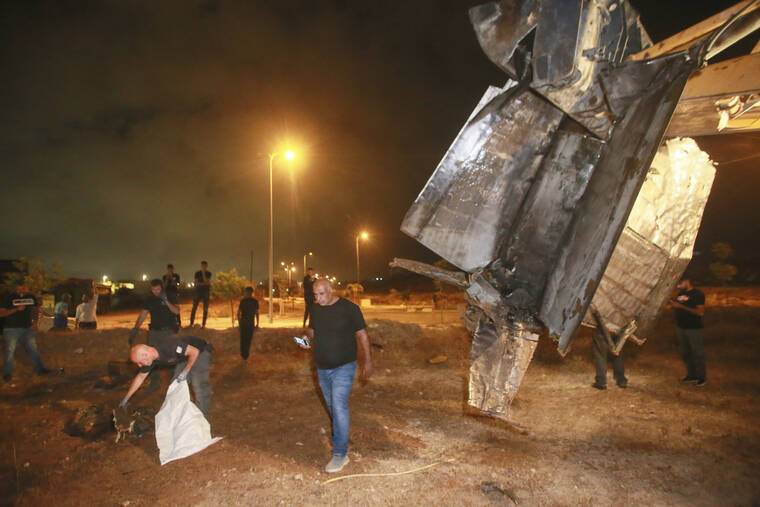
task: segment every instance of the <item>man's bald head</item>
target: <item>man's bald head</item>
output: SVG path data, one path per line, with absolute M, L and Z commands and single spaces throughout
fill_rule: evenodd
M 316 281 L 313 288 L 316 301 L 320 306 L 325 306 L 333 304 L 337 298 L 333 295 L 330 281 L 324 277 Z
M 150 365 L 157 356 L 157 352 L 155 348 L 142 344 L 134 345 L 130 352 L 130 360 L 134 363 L 140 366 L 145 366 Z

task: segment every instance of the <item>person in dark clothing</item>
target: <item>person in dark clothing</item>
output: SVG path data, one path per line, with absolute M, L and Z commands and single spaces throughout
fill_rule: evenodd
M 207 418 L 212 394 L 209 377 L 213 348 L 207 341 L 196 337 L 188 336 L 172 335 L 156 346 L 136 345 L 131 349 L 130 360 L 140 367 L 119 407 L 125 407 L 133 394 L 137 391 L 151 371 L 157 366 L 175 366 L 174 379 L 180 382 L 190 380 L 196 400 L 196 404 Z
M 241 356 L 245 361 L 249 357 L 250 347 L 254 331 L 254 329 L 259 327 L 259 303 L 253 296 L 253 287 L 246 287 L 245 292 L 245 297 L 240 301 L 237 312 L 237 317 L 239 325 L 240 337 L 240 350 Z
M 332 293 L 332 288 L 328 280 L 320 279 L 315 282 L 314 289 L 317 304 L 313 307 L 309 325 L 303 337 L 311 339 L 307 346 L 299 344 L 300 348 L 309 349 L 314 348 L 314 357 L 318 370 L 319 384 L 333 424 L 332 448 L 332 458 L 325 468 L 325 472 L 332 473 L 340 471 L 348 462 L 347 450 L 349 431 L 349 415 L 348 400 L 357 367 L 357 349 L 360 348 L 363 356 L 363 367 L 360 374 L 364 379 L 368 379 L 373 371 L 369 340 L 363 315 L 357 305 Z
M 178 307 L 169 301 L 165 292 L 163 292 L 163 284 L 161 280 L 154 278 L 151 282 L 151 293 L 145 300 L 142 311 L 129 335 L 129 343 L 132 345 L 138 333 L 140 327 L 148 315 L 150 315 L 150 323 L 148 337 L 148 345 L 153 346 L 159 345 L 167 338 L 176 332 L 176 316 L 180 311 Z M 159 381 L 156 370 L 151 372 L 151 381 L 149 389 L 154 390 L 159 387 Z
M 315 280 L 313 267 L 308 267 L 307 273 L 302 282 L 305 307 L 303 322 L 303 327 L 306 327 L 307 320 L 310 314 L 312 306 L 314 302 L 314 290 L 313 288 Z
M 705 297 L 703 292 L 693 287 L 689 279 L 684 278 L 677 286 L 679 290 L 677 297 L 669 303 L 674 310 L 679 341 L 680 354 L 686 366 L 687 372 L 681 382 L 692 383 L 699 387 L 706 385 L 706 370 L 703 337 L 703 324 L 702 317 L 705 311 Z
M 202 327 L 205 328 L 207 319 L 208 310 L 210 295 L 210 289 L 212 273 L 206 269 L 209 267 L 206 261 L 201 261 L 201 270 L 195 272 L 194 279 L 196 294 L 193 303 L 190 320 L 190 327 L 194 325 L 196 310 L 200 301 L 203 301 L 203 316 Z
M 166 294 L 169 301 L 176 306 L 179 306 L 179 300 L 178 302 L 179 292 L 180 278 L 179 274 L 175 273 L 173 264 L 167 264 L 167 273 L 163 275 L 162 282 L 164 291 Z M 181 314 L 176 314 L 176 330 L 178 331 L 181 327 Z
M 595 328 L 592 332 L 593 348 L 593 360 L 596 372 L 595 382 L 592 387 L 602 390 L 606 390 L 607 370 L 607 360 L 612 361 L 613 369 L 613 376 L 619 388 L 626 388 L 628 383 L 625 376 L 622 351 L 616 356 L 611 352 L 607 341 L 601 331 Z
M 4 317 L 4 324 L 3 333 L 5 345 L 5 351 L 3 374 L 4 382 L 11 380 L 14 369 L 14 355 L 18 342 L 22 342 L 38 376 L 52 372 L 43 365 L 36 342 L 36 335 L 38 315 L 38 307 L 37 298 L 28 291 L 27 287 L 23 282 L 16 285 L 15 291 L 6 297 L 4 306 L 0 309 L 0 317 Z

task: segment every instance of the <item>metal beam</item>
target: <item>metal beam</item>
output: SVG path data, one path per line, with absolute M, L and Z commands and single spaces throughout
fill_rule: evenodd
M 754 2 L 745 12 L 744 15 L 750 13 L 760 8 L 760 3 L 755 0 L 743 0 L 735 5 L 695 25 L 637 53 L 631 55 L 626 59 L 631 60 L 643 60 L 682 50 L 690 46 L 695 42 L 703 38 L 711 32 L 719 28 L 733 16 L 741 11 L 746 7 Z
M 666 137 L 709 135 L 741 131 L 760 130 L 760 111 L 756 106 L 752 111 L 752 96 L 760 94 L 760 53 L 755 53 L 708 66 L 693 74 L 689 80 L 666 133 Z M 724 128 L 720 129 L 721 115 L 727 116 Z

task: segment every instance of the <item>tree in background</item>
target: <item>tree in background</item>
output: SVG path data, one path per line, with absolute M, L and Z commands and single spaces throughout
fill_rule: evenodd
M 31 293 L 38 295 L 43 292 L 52 290 L 61 277 L 62 267 L 60 263 L 54 262 L 47 266 L 43 260 L 38 258 L 22 258 L 13 262 L 13 266 L 18 270 L 15 272 L 7 273 L 3 282 L 11 289 L 20 282 L 23 282 Z
M 719 282 L 723 284 L 731 282 L 736 275 L 738 271 L 737 267 L 727 262 L 726 261 L 734 255 L 734 251 L 730 244 L 723 242 L 717 242 L 712 245 L 711 250 L 713 257 L 717 260 L 709 265 L 709 269 L 712 276 Z
M 237 270 L 234 268 L 227 272 L 216 272 L 216 278 L 211 285 L 211 294 L 212 298 L 222 300 L 228 300 L 230 307 L 230 316 L 233 328 L 235 325 L 234 301 L 242 297 L 244 288 L 249 284 L 245 277 L 238 275 Z

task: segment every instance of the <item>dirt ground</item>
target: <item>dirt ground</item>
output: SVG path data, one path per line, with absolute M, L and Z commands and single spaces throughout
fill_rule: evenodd
M 758 374 L 760 307 L 734 305 L 709 309 L 707 316 L 708 385 L 702 388 L 679 383 L 684 371 L 676 352 L 672 315 L 663 315 L 658 332 L 642 347 L 625 345 L 628 389 L 594 390 L 589 333 L 582 332 L 567 358 L 560 358 L 550 340 L 542 341 L 511 411 L 516 426 L 472 413 L 465 405 L 470 337 L 460 324 L 416 324 L 368 319 L 375 360 L 376 373 L 367 385 L 355 384 L 351 399 L 350 463 L 340 475 L 398 473 L 434 464 L 431 468 L 403 475 L 354 477 L 328 484 L 323 468 L 330 456 L 328 418 L 321 402 L 310 355 L 291 343 L 297 328 L 275 327 L 257 331 L 253 354 L 246 363 L 239 358 L 237 329 L 183 331 L 210 340 L 216 348 L 211 374 L 214 391 L 210 419 L 213 434 L 224 439 L 196 455 L 160 467 L 154 436 L 149 435 L 115 444 L 112 429 L 92 440 L 68 436 L 62 429 L 78 408 L 96 403 L 110 410 L 126 392 L 126 383 L 110 390 L 95 387 L 109 360 L 127 356 L 126 328 L 38 335 L 42 357 L 50 368 L 66 368 L 61 375 L 33 376 L 24 350 L 17 351 L 16 372 L 11 382 L 0 385 L 0 503 L 20 505 L 265 505 L 282 504 L 591 505 L 757 505 L 760 501 L 760 378 Z M 163 395 L 137 392 L 131 405 L 160 407 Z M 447 361 L 432 365 L 427 360 L 443 353 Z

